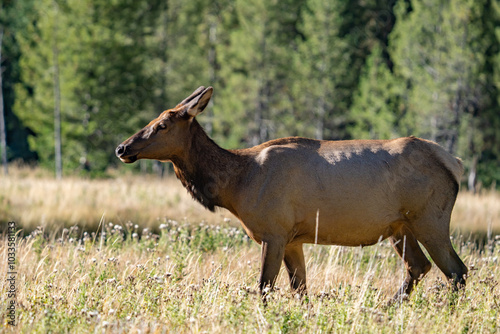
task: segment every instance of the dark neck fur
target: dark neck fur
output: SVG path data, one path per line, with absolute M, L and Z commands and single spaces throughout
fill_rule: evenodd
M 193 120 L 190 130 L 192 133 L 192 140 L 183 158 L 176 157 L 172 159 L 175 171 L 177 177 L 192 196 L 195 199 L 208 209 L 213 212 L 216 206 L 221 207 L 225 207 L 221 194 L 225 187 L 229 186 L 233 175 L 234 177 L 239 169 L 238 156 L 220 147 L 211 139 L 207 135 L 197 121 Z

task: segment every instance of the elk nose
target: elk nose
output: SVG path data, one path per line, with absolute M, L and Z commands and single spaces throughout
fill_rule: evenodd
M 117 157 L 119 157 L 125 154 L 127 150 L 128 147 L 122 144 L 121 144 L 116 148 L 115 153 Z

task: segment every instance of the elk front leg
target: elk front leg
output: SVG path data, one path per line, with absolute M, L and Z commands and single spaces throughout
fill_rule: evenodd
M 285 245 L 283 241 L 278 239 L 272 240 L 267 241 L 262 241 L 262 264 L 260 280 L 259 284 L 260 290 L 263 296 L 267 295 L 266 294 L 265 288 L 268 287 L 273 288 L 277 278 L 284 255 Z

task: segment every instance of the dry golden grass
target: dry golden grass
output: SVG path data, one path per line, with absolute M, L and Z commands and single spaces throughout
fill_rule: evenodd
M 51 176 L 38 169 L 17 168 L 12 170 L 9 176 L 0 175 L 0 221 L 14 220 L 22 227 L 29 231 L 38 226 L 57 228 L 78 224 L 89 229 L 96 229 L 101 220 L 121 224 L 131 221 L 142 226 L 156 227 L 167 218 L 197 222 L 220 223 L 228 216 L 236 224 L 236 219 L 227 211 L 222 209 L 214 213 L 208 211 L 190 197 L 180 183 L 173 176 L 162 179 L 152 176 L 125 175 L 110 179 L 93 180 L 70 177 L 57 181 Z M 485 191 L 477 196 L 463 191 L 459 194 L 452 218 L 451 230 L 458 233 L 479 233 L 486 234 L 489 228 L 494 233 L 500 233 L 500 194 L 493 191 Z
M 73 177 L 68 177 L 58 181 L 41 171 L 25 169 L 12 169 L 8 176 L 0 175 L 0 221 L 16 221 L 18 225 L 30 231 L 39 225 L 47 229 L 66 227 L 77 224 L 88 229 L 95 230 L 101 221 L 123 224 L 129 221 L 146 226 L 157 226 L 167 218 L 199 222 L 204 221 L 210 223 L 221 222 L 226 217 L 234 217 L 228 212 L 222 209 L 213 214 L 195 202 L 175 177 L 169 177 L 162 179 L 152 176 L 137 176 L 131 175 L 119 176 L 113 179 L 84 179 Z
M 490 190 L 491 191 L 484 191 L 480 194 L 471 194 L 473 193 L 463 191 L 459 193 L 452 216 L 451 229 L 459 229 L 464 232 L 476 232 L 487 233 L 489 229 L 494 234 L 500 234 L 500 195 L 498 192 Z
M 466 289 L 456 294 L 449 291 L 435 266 L 410 297 L 409 301 L 401 305 L 385 306 L 386 301 L 396 291 L 404 276 L 404 268 L 389 243 L 385 241 L 371 247 L 305 246 L 308 274 L 309 297 L 301 301 L 290 292 L 283 267 L 277 283 L 278 290 L 270 295 L 267 308 L 263 306 L 257 291 L 260 251 L 256 244 L 248 240 L 241 229 L 227 226 L 187 225 L 171 223 L 158 236 L 139 230 L 140 240 L 128 231 L 124 240 L 121 229 L 106 225 L 106 243 L 87 235 L 77 240 L 78 231 L 48 236 L 37 230 L 17 243 L 17 290 L 16 327 L 7 326 L 5 314 L 0 312 L 0 324 L 5 332 L 36 333 L 96 333 L 225 333 L 312 333 L 326 332 L 341 333 L 385 333 L 400 332 L 423 333 L 495 333 L 500 328 L 498 279 L 499 273 L 500 240 L 494 241 L 483 252 L 478 252 L 473 244 L 465 243 L 457 247 L 462 258 L 471 270 Z M 5 306 L 8 301 L 5 280 L 0 285 L 0 303 Z M 0 239 L 0 252 L 6 252 L 7 243 Z M 1 257 L 0 267 L 7 267 L 6 257 Z
M 257 291 L 260 262 L 260 247 L 247 238 L 242 229 L 224 220 L 229 214 L 225 211 L 212 214 L 193 201 L 177 180 L 127 175 L 107 180 L 86 180 L 71 177 L 58 182 L 40 170 L 16 169 L 8 177 L 0 176 L 0 221 L 15 220 L 18 227 L 35 231 L 18 241 L 16 250 L 17 290 L 16 327 L 8 326 L 5 312 L 0 313 L 0 332 L 41 333 L 51 332 L 106 333 L 179 333 L 264 332 L 277 333 L 346 332 L 369 333 L 405 332 L 420 333 L 455 332 L 494 333 L 500 328 L 499 282 L 500 232 L 500 196 L 493 191 L 477 195 L 460 192 L 452 220 L 452 230 L 463 232 L 463 238 L 453 238 L 457 251 L 470 270 L 466 289 L 457 294 L 449 291 L 441 280 L 442 275 L 435 265 L 405 304 L 386 307 L 385 302 L 395 293 L 404 276 L 403 264 L 387 241 L 366 248 L 305 245 L 309 294 L 305 301 L 298 300 L 289 290 L 287 277 L 283 267 L 277 282 L 278 290 L 272 293 L 267 307 L 263 306 Z M 467 231 L 485 233 L 492 230 L 488 243 L 481 250 L 468 238 Z M 103 215 L 102 234 L 85 233 L 76 227 L 60 229 L 77 223 L 90 229 L 97 227 Z M 8 303 L 6 280 L 0 282 L 0 305 Z M 0 239 L 0 253 L 7 254 L 7 241 Z M 159 236 L 144 227 L 158 227 L 163 222 Z M 0 257 L 0 268 L 7 268 L 7 256 Z M 166 219 L 182 220 L 186 217 L 187 222 L 177 223 Z

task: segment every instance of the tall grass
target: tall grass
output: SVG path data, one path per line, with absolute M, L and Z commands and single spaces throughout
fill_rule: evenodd
M 473 193 L 463 191 L 459 193 L 452 215 L 451 224 L 451 230 L 456 229 L 465 232 L 479 233 L 500 234 L 500 193 L 493 190 L 488 191 L 484 191 L 478 194 L 471 194 Z
M 95 231 L 101 220 L 123 225 L 129 221 L 150 227 L 155 227 L 164 220 L 171 218 L 196 222 L 205 221 L 209 223 L 217 223 L 226 218 L 231 218 L 236 225 L 236 220 L 228 211 L 221 209 L 214 214 L 206 210 L 189 196 L 178 180 L 173 176 L 162 179 L 151 176 L 117 175 L 116 178 L 93 180 L 69 177 L 59 181 L 37 169 L 18 168 L 12 169 L 9 176 L 0 175 L 0 222 L 13 220 L 28 231 L 38 226 L 42 226 L 48 230 L 76 225 Z M 493 233 L 500 233 L 500 195 L 493 191 L 485 191 L 477 196 L 466 192 L 459 193 L 453 214 L 451 228 L 456 234 L 479 233 L 486 234 L 489 229 Z
M 247 332 L 270 333 L 349 332 L 372 333 L 402 332 L 423 333 L 445 332 L 460 333 L 492 333 L 500 331 L 500 294 L 498 286 L 500 245 L 500 196 L 492 191 L 474 195 L 463 192 L 459 194 L 452 221 L 454 247 L 471 271 L 466 289 L 457 293 L 449 291 L 439 271 L 435 266 L 406 302 L 401 305 L 386 306 L 386 301 L 396 292 L 404 277 L 404 266 L 386 240 L 367 248 L 305 245 L 309 296 L 301 299 L 291 293 L 284 268 L 265 308 L 257 291 L 260 263 L 260 248 L 249 239 L 225 210 L 213 215 L 191 199 L 177 180 L 127 175 L 106 180 L 84 180 L 70 177 L 59 182 L 37 170 L 16 169 L 8 177 L 0 176 L 0 221 L 15 220 L 27 236 L 17 241 L 17 327 L 8 327 L 4 310 L 0 311 L 1 331 L 27 333 L 140 333 L 196 333 Z M 488 240 L 480 250 L 469 235 L 470 232 L 486 234 Z M 8 303 L 6 282 L 2 275 L 0 290 L 0 306 Z M 7 254 L 7 240 L 0 239 L 0 254 Z M 0 268 L 7 268 L 7 256 L 1 256 Z
M 0 175 L 0 222 L 14 221 L 29 232 L 39 225 L 48 230 L 59 229 L 77 224 L 89 230 L 96 230 L 101 220 L 123 225 L 130 221 L 152 227 L 169 218 L 181 219 L 191 221 L 205 221 L 211 223 L 222 221 L 224 217 L 232 218 L 230 213 L 223 209 L 213 214 L 194 201 L 174 176 L 161 179 L 151 176 L 118 175 L 112 179 L 84 179 L 73 177 L 68 177 L 58 181 L 40 171 L 41 170 L 13 169 L 8 176 Z
M 226 225 L 186 224 L 168 221 L 162 225 L 159 235 L 130 224 L 124 226 L 104 224 L 104 239 L 88 234 L 83 235 L 76 227 L 49 235 L 40 228 L 18 242 L 17 327 L 7 327 L 4 312 L 0 312 L 2 332 L 37 333 L 169 333 L 253 333 L 385 333 L 400 332 L 423 333 L 494 333 L 500 330 L 500 293 L 498 289 L 500 240 L 492 241 L 486 251 L 479 252 L 471 243 L 454 244 L 471 270 L 466 289 L 457 293 L 450 291 L 435 266 L 403 305 L 386 306 L 386 301 L 398 288 L 404 275 L 402 263 L 387 242 L 364 248 L 305 245 L 308 274 L 308 296 L 302 300 L 290 292 L 284 268 L 265 308 L 256 289 L 260 264 L 260 248 L 248 239 L 241 229 Z M 1 280 L 0 305 L 6 305 L 5 280 Z M 0 252 L 6 253 L 6 244 L 3 239 L 0 243 Z M 6 257 L 1 257 L 0 268 L 7 267 Z

